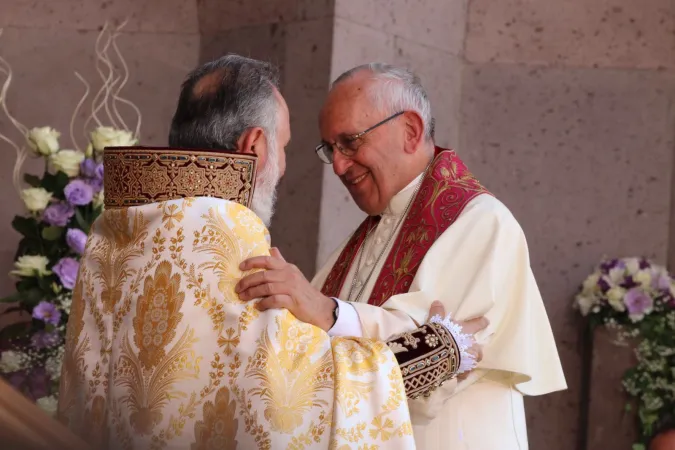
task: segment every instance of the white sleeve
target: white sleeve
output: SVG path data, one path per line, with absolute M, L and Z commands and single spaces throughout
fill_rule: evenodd
M 334 325 L 328 332 L 329 336 L 334 337 L 363 337 L 363 331 L 359 317 L 354 307 L 349 303 L 336 298 L 333 299 L 338 303 L 339 310 L 337 319 Z

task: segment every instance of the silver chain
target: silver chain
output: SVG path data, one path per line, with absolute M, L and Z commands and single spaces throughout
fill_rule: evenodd
M 425 168 L 425 169 L 420 180 L 417 185 L 406 207 L 389 236 L 382 250 L 379 254 L 362 286 L 357 294 L 356 298 L 352 301 L 352 295 L 356 285 L 361 268 L 363 256 L 368 239 L 371 233 L 377 226 L 370 228 L 367 232 L 363 242 L 359 251 L 359 255 L 355 272 L 348 295 L 347 301 L 354 302 L 358 302 L 370 280 L 375 270 L 386 251 L 393 237 L 407 215 L 420 189 L 430 165 Z

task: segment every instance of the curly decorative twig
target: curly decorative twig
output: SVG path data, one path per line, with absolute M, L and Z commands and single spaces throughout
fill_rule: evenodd
M 11 84 L 13 73 L 10 64 L 4 58 L 0 57 L 0 71 L 6 78 L 0 90 L 0 106 L 7 117 L 12 124 L 24 137 L 27 135 L 28 129 L 10 114 L 7 105 L 7 93 Z M 4 134 L 0 133 L 0 139 L 13 147 L 16 153 L 16 158 L 12 176 L 13 185 L 17 193 L 21 193 L 21 170 L 27 156 L 28 151 L 25 145 L 21 146 L 16 143 Z M 4 31 L 0 28 L 0 37 Z
M 112 45 L 122 67 L 124 75 L 121 82 L 112 96 L 113 100 L 112 106 L 118 118 L 123 125 L 125 130 L 130 131 L 119 114 L 117 109 L 116 102 L 120 102 L 134 109 L 137 116 L 137 122 L 134 137 L 140 141 L 140 131 L 142 120 L 142 115 L 139 108 L 132 102 L 127 99 L 120 97 L 119 94 L 128 81 L 129 75 L 128 66 L 117 44 L 117 38 L 119 35 L 119 30 L 128 22 L 126 21 L 121 25 L 119 26 L 112 39 Z
M 86 100 L 89 94 L 90 90 L 90 86 L 84 78 L 77 72 L 75 72 L 76 77 L 85 85 L 85 92 L 84 94 L 76 106 L 74 111 L 71 117 L 70 126 L 70 136 L 75 149 L 81 152 L 81 149 L 77 142 L 75 138 L 74 131 L 74 127 L 75 121 L 80 110 L 82 106 Z

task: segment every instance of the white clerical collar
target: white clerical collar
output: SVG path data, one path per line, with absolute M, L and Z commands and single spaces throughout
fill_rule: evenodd
M 417 186 L 424 174 L 424 173 L 419 175 L 404 188 L 395 195 L 391 200 L 387 208 L 383 211 L 382 216 L 399 216 L 403 214 L 415 191 Z

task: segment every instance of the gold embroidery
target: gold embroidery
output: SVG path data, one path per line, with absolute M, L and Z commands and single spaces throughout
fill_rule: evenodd
M 234 400 L 230 401 L 230 392 L 227 387 L 222 387 L 217 391 L 214 402 L 206 402 L 203 407 L 203 420 L 195 422 L 195 432 L 196 442 L 191 446 L 191 450 L 205 450 L 209 449 L 230 450 L 236 450 L 237 446 L 237 442 L 235 438 L 238 426 L 238 422 L 235 416 L 236 404 Z
M 104 181 L 105 205 L 106 209 L 141 205 L 180 198 L 208 196 L 235 201 L 246 206 L 250 204 L 255 180 L 256 164 L 256 156 L 239 154 L 224 151 L 163 149 L 136 147 L 105 149 L 104 158 L 105 177 Z

